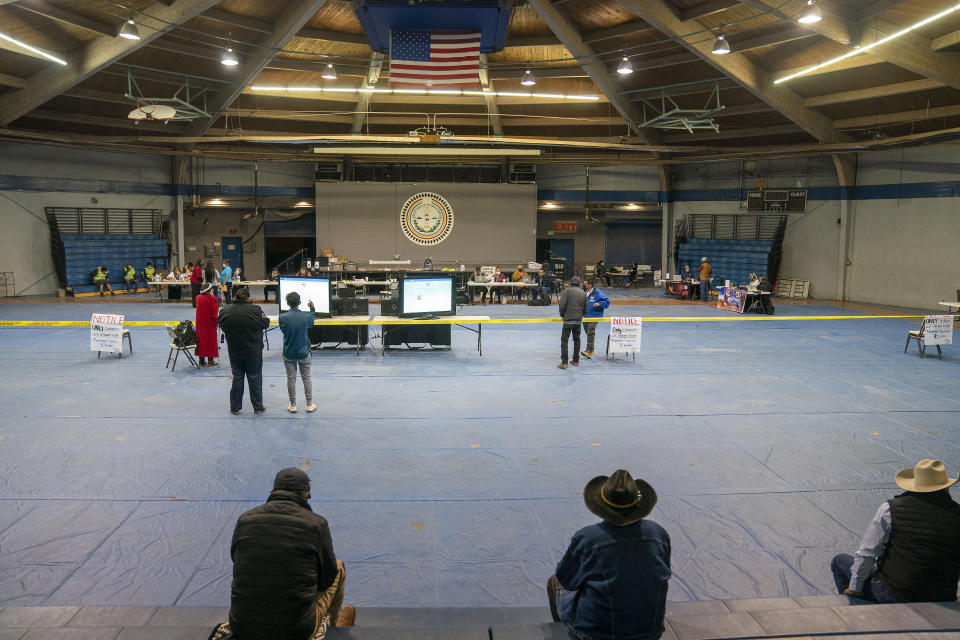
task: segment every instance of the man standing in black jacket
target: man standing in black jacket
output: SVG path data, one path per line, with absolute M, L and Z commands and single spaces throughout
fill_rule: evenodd
M 244 378 L 246 376 L 252 406 L 256 415 L 266 411 L 262 401 L 262 356 L 263 332 L 269 325 L 269 321 L 260 307 L 251 303 L 249 291 L 246 287 L 240 287 L 233 292 L 233 304 L 226 306 L 220 311 L 218 323 L 226 338 L 233 380 L 230 395 L 230 410 L 233 415 L 239 415 L 242 405 Z
M 289 640 L 305 640 L 316 637 L 329 626 L 352 626 L 356 611 L 351 604 L 343 608 L 345 568 L 335 557 L 327 521 L 309 507 L 310 479 L 303 470 L 291 467 L 278 472 L 266 503 L 245 512 L 238 518 L 231 545 L 231 558 L 234 564 L 231 592 L 230 630 L 240 640 L 280 639 Z
M 587 311 L 587 294 L 581 287 L 581 282 L 579 276 L 573 276 L 570 281 L 570 285 L 563 290 L 559 300 L 559 314 L 563 321 L 563 326 L 561 338 L 561 363 L 557 366 L 562 369 L 568 369 L 568 350 L 569 336 L 573 335 L 573 357 L 571 364 L 578 367 L 579 363 L 581 340 L 581 330 L 582 320 Z

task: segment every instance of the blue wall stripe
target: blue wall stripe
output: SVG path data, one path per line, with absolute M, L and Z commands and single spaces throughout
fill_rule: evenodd
M 161 196 L 190 195 L 195 192 L 204 197 L 220 193 L 225 196 L 253 196 L 253 185 L 201 185 L 197 187 L 159 183 L 32 176 L 0 175 L 0 190 L 15 191 L 157 195 Z M 960 197 L 960 181 L 939 181 L 900 184 L 868 185 L 845 188 L 834 186 L 808 188 L 808 200 L 815 201 L 849 199 L 869 200 Z M 634 202 L 739 201 L 741 193 L 739 189 L 716 189 L 712 190 L 678 190 L 671 192 L 628 190 L 590 190 L 590 201 Z M 263 197 L 312 198 L 315 194 L 313 184 L 304 187 L 288 186 L 259 186 L 258 193 Z M 538 200 L 575 202 L 585 200 L 585 190 L 540 189 L 538 193 Z

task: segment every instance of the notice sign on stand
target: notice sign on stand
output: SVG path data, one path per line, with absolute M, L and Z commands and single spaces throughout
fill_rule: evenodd
M 949 315 L 938 315 L 934 316 L 926 316 L 924 323 L 924 343 L 928 345 L 939 345 L 952 344 L 953 328 L 953 316 Z
M 641 351 L 642 323 L 642 317 L 610 317 L 609 346 L 609 353 L 635 353 Z
M 90 329 L 90 351 L 105 352 L 122 352 L 123 327 L 124 315 L 102 314 L 92 314 Z

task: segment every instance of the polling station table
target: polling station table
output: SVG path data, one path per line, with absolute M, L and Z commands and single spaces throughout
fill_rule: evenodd
M 529 289 L 538 287 L 535 283 L 513 282 L 508 282 L 486 283 L 470 281 L 466 283 L 469 288 L 470 303 L 475 304 L 476 289 L 482 287 L 489 289 L 492 297 L 493 289 L 500 288 L 509 290 L 520 289 Z
M 388 280 L 375 280 L 356 279 L 352 280 L 341 280 L 337 281 L 337 285 L 341 284 L 352 287 L 361 289 L 361 295 L 365 298 L 368 294 L 368 287 L 380 287 L 389 288 L 391 282 Z
M 356 348 L 357 355 L 365 348 L 369 338 L 369 315 L 352 315 L 350 316 L 337 316 L 326 318 L 315 318 L 313 327 L 307 330 L 312 349 L 337 349 L 341 343 Z M 272 324 L 264 331 L 264 339 L 269 349 L 267 334 L 278 326 L 279 315 L 269 315 L 268 318 Z M 323 347 L 322 344 L 332 344 L 336 345 L 332 347 Z
M 407 345 L 411 350 L 417 347 L 410 347 L 410 343 L 419 344 L 428 344 L 433 348 L 440 346 L 451 350 L 451 329 L 454 325 L 477 334 L 477 346 L 479 354 L 482 358 L 482 323 L 490 320 L 490 316 L 446 316 L 428 320 L 414 319 L 380 315 L 374 317 L 371 324 L 380 324 L 384 356 L 387 349 L 393 346 Z M 477 329 L 465 325 L 477 323 Z
M 148 286 L 158 286 L 157 295 L 161 300 L 163 299 L 162 292 L 164 287 L 166 287 L 168 292 L 167 301 L 171 301 L 169 293 L 171 287 L 189 288 L 191 284 L 189 281 L 165 280 L 158 281 L 152 281 L 147 283 Z M 180 300 L 185 300 L 190 301 L 190 295 L 184 296 L 182 290 Z
M 671 296 L 688 299 L 699 299 L 700 295 L 700 285 L 699 281 L 690 281 L 672 280 L 664 282 L 664 293 Z

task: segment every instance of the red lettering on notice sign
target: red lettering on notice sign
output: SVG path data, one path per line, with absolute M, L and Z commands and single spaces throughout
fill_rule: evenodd
M 577 221 L 568 221 L 564 222 L 558 221 L 553 222 L 553 231 L 556 233 L 577 233 Z

